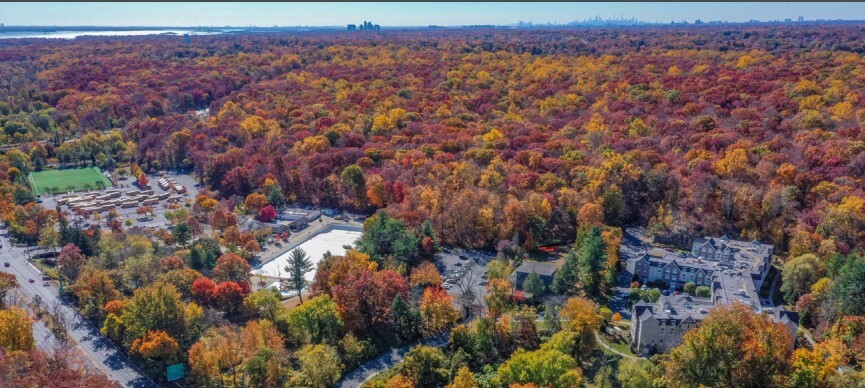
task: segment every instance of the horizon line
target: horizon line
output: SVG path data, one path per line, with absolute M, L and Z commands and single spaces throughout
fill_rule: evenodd
M 633 19 L 610 19 L 574 21 L 564 23 L 521 21 L 504 24 L 462 24 L 456 25 L 438 24 L 416 25 L 378 25 L 382 28 L 420 28 L 439 27 L 443 28 L 454 27 L 452 28 L 481 26 L 504 27 L 565 27 L 577 25 L 597 25 L 601 23 L 609 24 L 618 23 L 631 23 L 645 25 L 660 26 L 688 24 L 698 25 L 715 24 L 794 24 L 832 22 L 865 22 L 865 19 L 807 19 L 800 21 L 795 19 L 773 20 L 755 20 L 743 21 L 713 20 L 705 21 L 698 19 L 693 21 L 683 20 L 673 20 L 666 22 L 652 22 L 631 18 Z M 354 23 L 327 25 L 97 25 L 75 24 L 62 25 L 16 24 L 11 25 L 0 23 L 0 29 L 9 28 L 103 28 L 185 28 L 344 28 L 348 25 L 358 25 L 361 23 Z

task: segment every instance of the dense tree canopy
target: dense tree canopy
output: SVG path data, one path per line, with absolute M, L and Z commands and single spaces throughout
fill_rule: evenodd
M 619 384 L 746 386 L 831 384 L 844 352 L 861 365 L 865 360 L 865 261 L 858 252 L 865 248 L 865 65 L 860 23 L 816 25 L 734 25 L 580 29 L 439 29 L 349 34 L 321 32 L 197 36 L 186 46 L 176 36 L 94 37 L 65 40 L 3 40 L 0 51 L 0 215 L 13 241 L 60 251 L 58 273 L 84 313 L 152 375 L 169 363 L 187 362 L 194 384 L 210 386 L 329 386 L 370 356 L 426 335 L 444 333 L 462 319 L 431 260 L 441 247 L 498 248 L 501 257 L 489 265 L 485 315 L 452 328 L 446 352 L 418 346 L 387 381 L 393 386 L 580 385 L 585 371 L 604 387 L 610 366 L 589 365 L 597 353 L 595 334 L 605 320 L 590 300 L 603 301 L 619 276 L 622 225 L 646 226 L 651 235 L 673 239 L 703 234 L 736 236 L 771 243 L 785 260 L 781 290 L 820 343 L 791 354 L 786 332 L 766 318 L 734 307 L 717 310 L 663 361 L 622 366 Z M 146 186 L 157 170 L 174 169 L 191 173 L 201 186 L 199 196 L 171 209 L 166 229 L 125 228 L 114 213 L 87 227 L 70 215 L 42 207 L 28 184 L 28 174 L 42 169 L 95 165 Z M 248 221 L 273 222 L 288 201 L 367 214 L 363 237 L 345 255 L 322 258 L 310 290 L 313 296 L 298 307 L 286 308 L 272 291 L 251 292 L 250 265 L 270 234 L 246 230 Z M 537 311 L 524 305 L 508 279 L 516 264 L 542 245 L 573 245 L 550 290 L 584 297 L 569 298 L 560 310 L 544 304 L 542 330 L 536 328 Z M 29 316 L 14 308 L 1 310 L 4 345 L 22 350 L 0 352 L 0 371 L 21 386 L 59 385 L 36 366 L 9 368 L 50 358 L 30 349 Z M 73 366 L 61 369 L 75 385 L 101 384 Z M 310 264 L 295 259 L 293 289 L 302 291 Z M 537 275 L 520 285 L 534 295 L 544 291 Z M 661 292 L 634 290 L 632 298 L 656 302 Z M 7 276 L 0 278 L 0 296 L 16 284 Z M 703 285 L 687 291 L 706 297 L 712 291 Z M 155 209 L 143 205 L 137 213 L 148 216 Z

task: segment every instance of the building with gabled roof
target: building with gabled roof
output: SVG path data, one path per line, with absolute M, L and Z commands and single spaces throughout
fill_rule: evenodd
M 518 290 L 522 290 L 522 284 L 527 276 L 533 272 L 537 273 L 547 287 L 551 285 L 553 277 L 560 265 L 552 262 L 543 262 L 528 260 L 525 261 L 511 274 L 510 281 Z
M 688 282 L 711 288 L 711 297 L 703 298 L 686 295 L 662 295 L 657 303 L 638 302 L 632 309 L 631 347 L 638 354 L 665 352 L 681 343 L 682 334 L 700 324 L 713 306 L 741 303 L 751 307 L 756 311 L 772 315 L 777 321 L 785 325 L 794 337 L 798 327 L 799 317 L 797 313 L 783 310 L 776 312 L 770 301 L 761 301 L 758 292 L 771 268 L 772 246 L 758 241 L 741 241 L 723 237 L 696 238 L 689 253 L 682 252 L 678 253 L 662 249 L 649 250 L 635 261 L 634 273 L 641 283 L 663 283 L 670 289 L 682 288 Z

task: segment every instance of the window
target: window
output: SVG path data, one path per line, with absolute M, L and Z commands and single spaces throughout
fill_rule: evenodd
M 664 328 L 661 328 L 660 331 L 660 336 L 664 336 Z

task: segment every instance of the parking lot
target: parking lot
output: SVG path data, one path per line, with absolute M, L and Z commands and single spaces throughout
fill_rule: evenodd
M 167 211 L 171 210 L 172 203 L 166 198 L 149 205 L 153 209 L 153 213 L 148 216 L 138 215 L 137 210 L 145 204 L 139 203 L 131 207 L 116 206 L 112 208 L 119 214 L 119 220 L 124 223 L 124 227 L 162 228 L 168 226 L 168 221 L 164 216 Z M 178 193 L 170 188 L 164 190 L 156 183 L 161 174 L 150 174 L 150 188 L 153 192 L 153 196 L 169 196 L 176 199 L 174 206 L 183 206 L 188 201 L 192 202 L 199 192 L 194 180 L 191 176 L 183 174 L 165 174 L 185 189 L 186 193 Z M 127 193 L 141 190 L 132 182 L 136 181 L 130 177 L 117 180 L 115 187 L 102 190 L 95 190 L 78 192 L 74 193 L 81 196 L 91 193 L 102 194 L 112 190 L 121 192 L 121 199 L 130 200 L 131 196 Z M 67 214 L 71 220 L 85 225 L 94 224 L 98 221 L 101 226 L 105 226 L 105 218 L 109 211 L 95 212 L 85 216 L 78 215 L 66 205 L 61 205 L 60 210 Z M 58 201 L 62 195 L 42 195 L 41 204 L 48 209 L 57 209 Z M 131 225 L 126 225 L 127 220 L 131 220 Z
M 472 303 L 477 308 L 483 308 L 484 304 L 483 298 L 487 281 L 487 264 L 495 258 L 495 253 L 491 252 L 457 249 L 443 251 L 436 255 L 436 264 L 444 278 L 443 288 L 452 296 L 457 304 L 469 302 L 462 299 L 463 295 L 467 290 L 471 290 L 474 295 Z
M 629 305 L 630 289 L 630 284 L 633 276 L 635 261 L 650 248 L 643 228 L 632 228 L 624 228 L 620 256 L 623 268 L 619 276 L 616 288 L 609 304 L 610 309 L 614 312 L 619 312 L 624 319 L 631 319 L 631 313 Z

